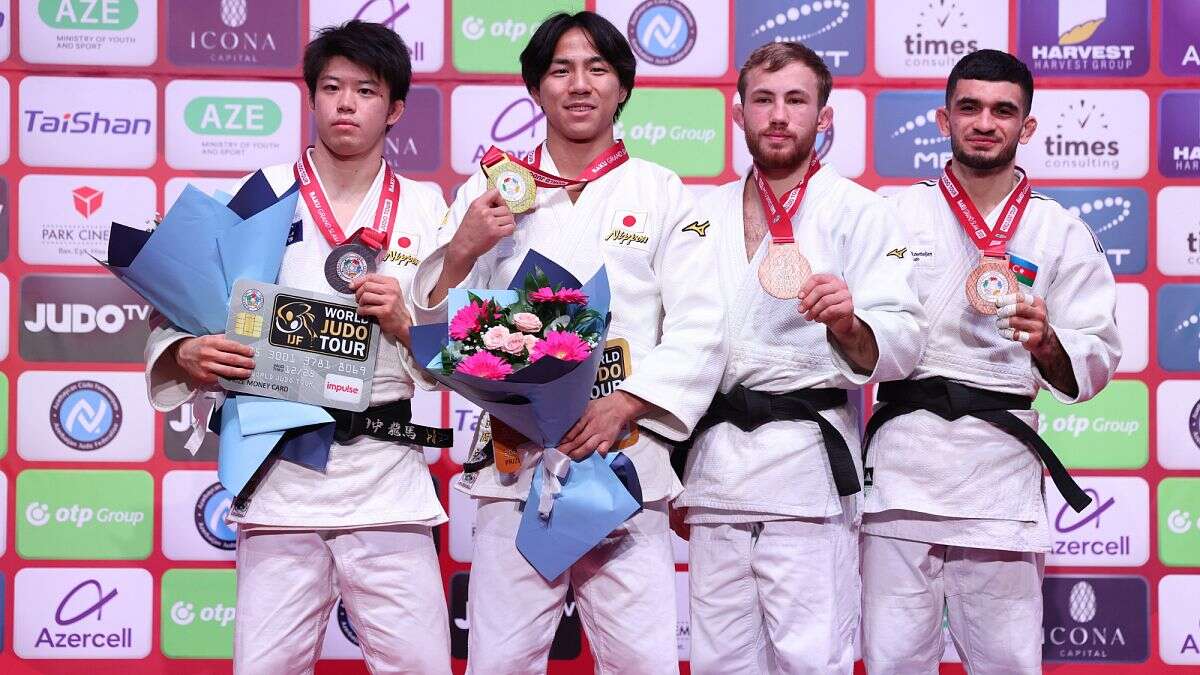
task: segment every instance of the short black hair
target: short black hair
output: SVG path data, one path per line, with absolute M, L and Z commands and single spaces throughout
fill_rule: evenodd
M 1027 117 L 1031 110 L 1034 87 L 1033 77 L 1028 67 L 1016 57 L 1003 51 L 992 49 L 982 49 L 968 54 L 961 58 L 953 68 L 947 80 L 945 96 L 945 105 L 950 106 L 952 97 L 959 80 L 977 80 L 993 82 L 1010 82 L 1019 85 L 1024 95 L 1024 113 Z
M 412 72 L 409 50 L 400 36 L 381 24 L 354 19 L 339 26 L 329 26 L 321 29 L 313 40 L 306 46 L 303 59 L 303 74 L 311 101 L 315 96 L 319 78 L 332 58 L 340 56 L 368 70 L 388 85 L 389 104 L 406 99 L 411 84 Z
M 817 77 L 818 91 L 818 106 L 822 108 L 826 106 L 832 89 L 832 76 L 828 67 L 820 56 L 808 46 L 798 42 L 783 41 L 764 44 L 753 51 L 740 69 L 737 84 L 737 90 L 741 99 L 745 102 L 750 71 L 760 67 L 767 72 L 776 72 L 791 63 L 801 63 L 810 69 Z
M 614 122 L 633 93 L 636 71 L 636 59 L 626 38 L 607 18 L 590 11 L 581 11 L 574 14 L 559 12 L 548 17 L 537 29 L 520 55 L 522 79 L 527 89 L 533 91 L 539 88 L 542 79 L 550 68 L 557 44 L 564 34 L 574 28 L 580 28 L 588 35 L 592 44 L 600 55 L 615 71 L 621 86 L 626 92 L 626 99 L 618 104 Z

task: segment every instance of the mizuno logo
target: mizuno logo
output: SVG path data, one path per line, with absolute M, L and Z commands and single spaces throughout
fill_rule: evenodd
M 897 248 L 893 249 L 886 254 L 887 257 L 895 257 L 899 259 L 904 259 L 905 255 L 907 252 L 907 247 L 902 248 Z
M 694 232 L 700 237 L 706 237 L 707 230 L 710 226 L 710 221 L 705 221 L 702 223 L 699 221 L 694 221 L 681 229 L 684 232 Z

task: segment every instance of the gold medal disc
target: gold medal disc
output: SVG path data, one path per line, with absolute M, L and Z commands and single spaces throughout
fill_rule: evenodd
M 965 289 L 969 304 L 978 312 L 985 315 L 995 315 L 999 311 L 996 302 L 1000 297 L 1015 293 L 1018 287 L 1017 279 L 1010 269 L 1006 260 L 986 258 L 970 272 L 966 280 Z
M 487 182 L 488 188 L 497 189 L 513 214 L 519 214 L 531 210 L 536 200 L 536 185 L 532 173 L 524 167 L 506 158 L 492 166 L 485 169 L 488 177 Z
M 795 243 L 778 243 L 771 241 L 758 271 L 760 284 L 769 295 L 781 299 L 795 299 L 806 280 L 812 274 L 810 265 Z

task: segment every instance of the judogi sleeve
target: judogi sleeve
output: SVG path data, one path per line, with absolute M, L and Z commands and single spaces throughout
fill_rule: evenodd
M 486 190 L 486 178 L 480 170 L 461 186 L 453 202 L 449 206 L 437 230 L 437 248 L 421 262 L 414 274 L 409 291 L 414 323 L 418 325 L 448 321 L 446 298 L 435 305 L 429 304 L 429 297 L 437 283 L 444 265 L 447 248 L 471 203 Z M 496 246 L 490 251 L 481 256 L 463 281 L 457 286 L 469 288 L 485 288 L 495 259 Z
M 657 214 L 663 221 L 662 240 L 654 255 L 652 266 L 658 286 L 663 314 L 660 341 L 639 362 L 630 376 L 619 388 L 650 403 L 659 409 L 639 421 L 642 426 L 669 439 L 680 440 L 687 438 L 708 407 L 722 377 L 726 359 L 723 336 L 725 305 L 719 261 L 719 224 L 696 210 L 694 198 L 677 176 L 671 175 L 665 185 L 648 187 L 664 192 L 658 202 L 666 212 Z M 704 236 L 683 229 L 692 223 L 702 224 L 707 220 L 711 222 Z
M 850 236 L 842 242 L 845 281 L 851 293 L 856 316 L 871 328 L 878 350 L 878 359 L 872 372 L 868 374 L 855 371 L 836 343 L 830 340 L 832 358 L 839 371 L 852 382 L 858 385 L 906 378 L 912 372 L 919 360 L 925 345 L 925 317 L 915 289 L 911 261 L 887 254 L 904 247 L 908 238 L 902 221 L 889 203 L 879 200 L 864 206 L 850 230 Z
M 448 208 L 444 198 L 440 192 L 429 190 L 428 198 L 422 199 L 421 212 L 416 215 L 427 223 L 422 229 L 422 238 L 429 232 L 436 232 L 436 244 L 440 249 L 448 240 L 442 241 L 443 234 L 448 216 Z M 414 360 L 411 351 L 397 341 L 402 368 L 419 388 L 426 390 L 440 389 L 439 383 L 435 380 L 421 367 Z M 414 284 L 409 284 L 408 288 L 403 289 L 406 307 L 414 324 L 428 323 L 428 321 L 417 321 L 418 314 L 412 288 Z
M 1063 258 L 1048 286 L 1044 300 L 1047 308 L 1048 320 L 1069 358 L 1078 390 L 1078 396 L 1072 397 L 1054 387 L 1042 374 L 1034 362 L 1033 368 L 1034 376 L 1039 385 L 1046 388 L 1061 403 L 1075 403 L 1091 399 L 1110 381 L 1117 368 L 1121 354 L 1120 340 L 1115 321 L 1116 283 L 1102 248 L 1082 222 L 1074 221 L 1068 236 Z

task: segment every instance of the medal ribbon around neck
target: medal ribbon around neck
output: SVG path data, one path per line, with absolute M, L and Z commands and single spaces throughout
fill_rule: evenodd
M 756 165 L 752 173 L 770 232 L 772 242 L 782 244 L 795 243 L 791 220 L 798 211 L 811 178 L 822 166 L 814 153 L 811 157 L 807 171 L 798 184 L 786 193 L 785 199 L 780 200 L 763 177 Z
M 938 183 L 941 192 L 968 237 L 985 257 L 1004 259 L 1008 242 L 1015 234 L 1028 203 L 1031 192 L 1031 185 L 1023 169 L 1016 167 L 1019 178 L 1018 183 L 1005 205 L 996 226 L 989 232 L 985 220 L 950 169 L 950 162 L 948 162 Z
M 294 166 L 294 174 L 300 186 L 300 192 L 318 228 L 333 248 L 342 244 L 348 239 L 334 216 L 332 209 L 316 177 L 308 153 L 314 146 L 309 145 Z M 384 161 L 383 183 L 372 222 L 353 233 L 350 238 L 356 238 L 373 251 L 379 252 L 388 244 L 396 218 L 400 189 L 398 180 L 388 164 Z
M 630 157 L 622 141 L 618 141 L 595 157 L 576 179 L 572 180 L 560 177 L 540 169 L 542 147 L 540 143 L 536 149 L 532 165 L 493 146 L 490 147 L 481 160 L 481 166 L 485 169 L 507 160 L 527 169 L 533 177 L 536 185 L 540 187 L 555 188 L 582 185 L 598 179 L 627 161 Z

